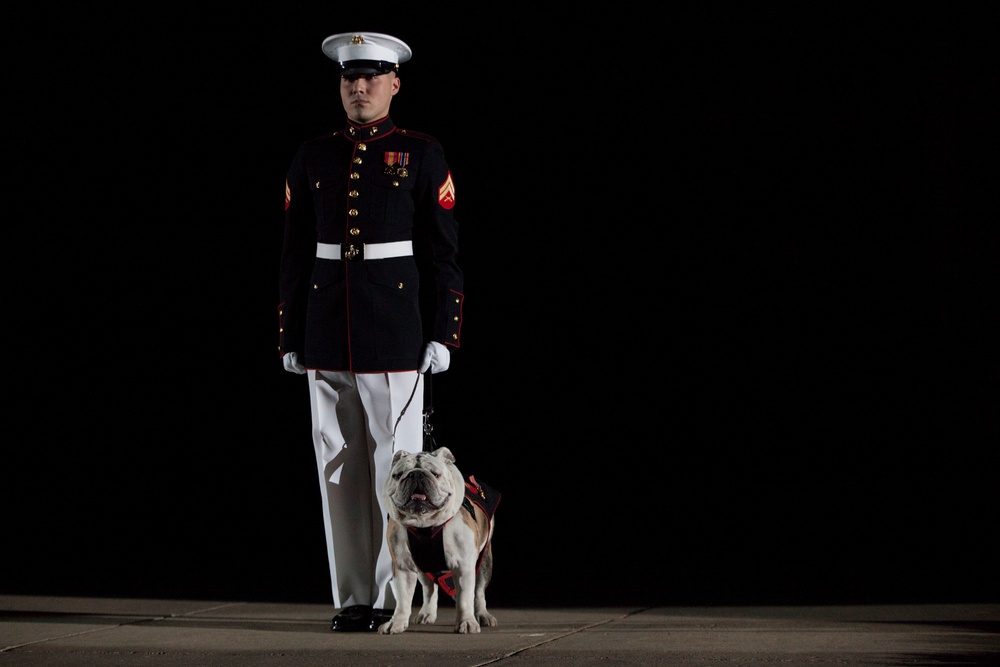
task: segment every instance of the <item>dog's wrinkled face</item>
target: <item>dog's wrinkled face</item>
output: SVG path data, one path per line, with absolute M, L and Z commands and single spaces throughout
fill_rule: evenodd
M 455 458 L 448 448 L 442 446 L 431 453 L 426 452 L 412 453 L 398 450 L 393 457 L 390 475 L 383 491 L 392 518 L 407 526 L 422 527 L 440 525 L 459 511 L 464 495 L 464 483 L 460 472 L 454 462 Z

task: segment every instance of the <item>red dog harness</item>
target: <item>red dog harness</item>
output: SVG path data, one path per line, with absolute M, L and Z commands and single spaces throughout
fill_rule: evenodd
M 446 563 L 443 544 L 443 528 L 453 517 L 443 524 L 427 528 L 408 527 L 408 538 L 411 554 L 418 567 L 439 586 L 441 590 L 453 598 L 457 595 L 452 582 L 452 573 Z M 465 483 L 465 496 L 461 507 L 474 518 L 475 512 L 473 505 L 480 507 L 484 512 L 490 525 L 500 499 L 500 493 L 476 480 L 473 475 L 469 475 L 468 479 Z M 477 574 L 486 550 L 484 544 L 476 563 Z

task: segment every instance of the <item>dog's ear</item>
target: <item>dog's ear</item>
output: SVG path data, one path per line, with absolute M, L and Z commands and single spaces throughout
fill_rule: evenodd
M 434 450 L 433 454 L 442 458 L 447 462 L 453 463 L 455 462 L 455 458 L 452 452 L 446 447 L 439 447 Z
M 393 456 L 392 460 L 392 464 L 394 464 L 404 455 L 408 453 L 404 450 L 397 450 Z

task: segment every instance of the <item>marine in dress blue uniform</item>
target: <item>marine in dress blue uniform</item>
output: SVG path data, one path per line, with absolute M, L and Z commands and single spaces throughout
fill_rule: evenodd
M 279 287 L 279 352 L 288 371 L 308 373 L 314 441 L 322 496 L 334 605 L 340 610 L 332 629 L 374 630 L 395 607 L 381 493 L 395 449 L 422 450 L 423 372 L 447 370 L 451 351 L 460 347 L 464 298 L 462 273 L 458 263 L 458 224 L 454 215 L 456 188 L 441 144 L 429 135 L 398 127 L 388 115 L 362 124 L 348 117 L 342 129 L 304 142 L 296 152 L 287 173 L 283 241 Z M 378 33 L 342 33 L 326 38 L 322 48 L 344 78 L 394 73 L 412 52 L 400 39 Z

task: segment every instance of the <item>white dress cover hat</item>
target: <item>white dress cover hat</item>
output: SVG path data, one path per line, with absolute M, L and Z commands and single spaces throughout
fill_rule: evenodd
M 332 35 L 323 40 L 322 50 L 328 57 L 337 62 L 340 75 L 363 74 L 376 74 L 399 70 L 397 65 L 410 59 L 412 51 L 408 45 L 401 40 L 387 34 L 368 32 L 351 32 Z

